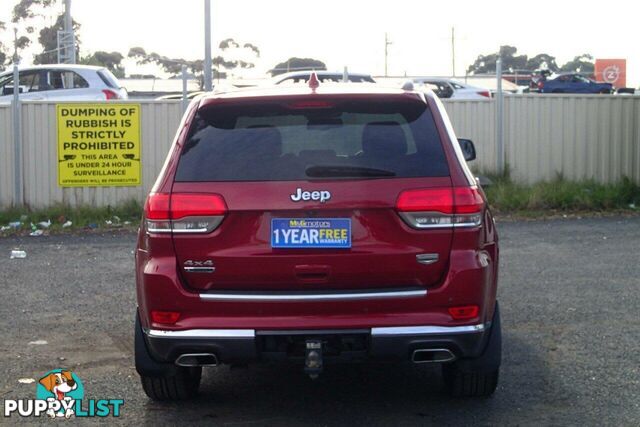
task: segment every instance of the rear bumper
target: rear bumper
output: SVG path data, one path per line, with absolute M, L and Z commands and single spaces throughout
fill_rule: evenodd
M 437 326 L 381 327 L 366 329 L 346 330 L 342 329 L 326 330 L 313 330 L 267 331 L 248 329 L 195 329 L 176 331 L 166 331 L 150 329 L 144 329 L 145 342 L 151 357 L 159 362 L 172 363 L 182 354 L 197 353 L 214 353 L 219 362 L 225 364 L 242 364 L 277 359 L 291 360 L 300 359 L 300 354 L 295 353 L 295 343 L 310 339 L 318 339 L 333 343 L 346 341 L 355 343 L 356 348 L 337 346 L 331 355 L 327 356 L 327 361 L 362 361 L 366 360 L 389 361 L 411 361 L 414 350 L 427 349 L 447 349 L 457 358 L 469 358 L 478 357 L 483 351 L 491 323 L 449 327 Z M 279 347 L 276 343 L 286 344 Z

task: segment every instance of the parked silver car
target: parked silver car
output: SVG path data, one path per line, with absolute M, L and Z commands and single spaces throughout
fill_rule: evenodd
M 276 85 L 280 84 L 284 84 L 307 83 L 312 72 L 309 70 L 304 70 L 302 71 L 297 71 L 281 74 L 273 77 L 271 83 Z M 321 71 L 314 71 L 318 79 L 321 83 L 332 82 L 344 82 L 344 76 L 343 72 Z M 349 82 L 356 83 L 375 83 L 375 81 L 369 74 L 355 73 L 348 72 L 346 77 Z
M 416 87 L 423 86 L 431 89 L 440 98 L 465 99 L 483 99 L 490 98 L 491 94 L 489 90 L 484 88 L 472 86 L 453 79 L 445 78 L 423 77 L 415 77 L 410 79 Z
M 61 64 L 50 64 L 26 67 L 20 67 L 19 72 L 19 91 L 21 100 L 43 100 L 66 101 L 84 100 L 89 101 L 119 99 L 127 99 L 128 95 L 126 89 L 122 87 L 117 78 L 107 69 L 103 67 Z M 12 69 L 0 73 L 0 102 L 10 102 L 13 96 L 14 86 Z

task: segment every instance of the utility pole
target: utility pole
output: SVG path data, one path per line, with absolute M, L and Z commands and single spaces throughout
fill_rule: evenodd
M 388 46 L 392 44 L 392 43 L 388 38 L 388 33 L 385 32 L 385 41 L 384 60 L 384 74 L 386 78 L 388 75 Z
M 64 0 L 65 10 L 63 22 L 63 31 L 57 31 L 57 62 L 64 64 L 76 64 L 76 49 L 75 36 L 73 28 L 73 22 L 71 14 L 71 0 Z M 71 73 L 67 73 L 65 80 L 65 88 L 73 88 L 73 77 Z
M 205 0 L 205 45 L 204 73 L 204 87 L 205 91 L 212 91 L 212 73 L 211 30 L 211 19 L 210 0 Z
M 64 30 L 67 35 L 67 45 L 66 43 L 67 54 L 66 63 L 75 64 L 76 62 L 76 55 L 75 36 L 73 27 L 73 23 L 71 13 L 71 0 L 65 0 Z
M 452 61 L 452 77 L 455 77 L 455 31 L 455 27 L 451 27 L 451 41 Z
M 18 51 L 18 47 L 17 28 L 14 27 L 14 49 L 13 60 L 14 64 L 17 64 L 19 61 Z

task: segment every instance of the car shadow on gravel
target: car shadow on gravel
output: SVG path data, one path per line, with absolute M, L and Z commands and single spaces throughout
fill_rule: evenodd
M 318 379 L 312 380 L 304 374 L 301 365 L 287 364 L 254 365 L 247 368 L 232 369 L 225 366 L 204 371 L 200 394 L 194 401 L 177 403 L 159 403 L 148 401 L 145 405 L 145 419 L 149 420 L 161 415 L 163 421 L 171 424 L 181 422 L 245 423 L 263 425 L 301 424 L 361 424 L 394 425 L 432 422 L 455 423 L 490 423 L 540 418 L 545 405 L 554 403 L 548 392 L 558 389 L 551 384 L 546 363 L 534 344 L 506 331 L 504 338 L 503 365 L 498 389 L 493 397 L 484 399 L 453 399 L 446 394 L 439 366 L 425 365 L 368 363 L 360 365 L 328 365 Z

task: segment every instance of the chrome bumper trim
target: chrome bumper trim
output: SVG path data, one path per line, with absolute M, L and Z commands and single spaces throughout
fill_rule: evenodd
M 442 326 L 420 326 L 398 327 L 381 327 L 371 328 L 371 337 L 382 336 L 423 335 L 439 335 L 469 333 L 475 333 L 482 332 L 490 327 L 490 323 L 473 325 L 448 327 Z M 144 331 L 147 336 L 157 338 L 255 338 L 256 334 L 256 330 L 250 329 L 197 329 L 179 330 L 173 331 L 165 330 L 145 329 Z M 278 334 L 294 334 L 301 331 L 278 331 Z M 329 334 L 332 330 L 324 330 L 321 332 Z M 307 330 L 306 333 L 316 332 Z M 340 329 L 335 332 L 342 332 Z
M 147 336 L 159 338 L 255 338 L 255 330 L 249 329 L 194 329 L 170 331 L 164 330 L 147 329 L 145 332 Z
M 490 327 L 490 323 L 485 324 L 481 324 L 462 326 L 453 326 L 449 327 L 445 326 L 416 326 L 394 327 L 377 327 L 371 329 L 371 336 L 378 336 L 409 335 L 442 335 L 451 334 L 474 333 L 482 332 Z
M 214 273 L 215 271 L 215 267 L 194 267 L 187 266 L 183 267 L 184 271 L 194 273 Z
M 357 292 L 303 293 L 212 293 L 200 294 L 200 299 L 208 301 L 261 301 L 280 302 L 303 301 L 325 301 L 348 300 L 382 299 L 397 298 L 425 297 L 428 291 L 423 289 L 421 290 L 389 291 L 390 290 L 375 292 L 377 291 Z

